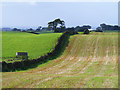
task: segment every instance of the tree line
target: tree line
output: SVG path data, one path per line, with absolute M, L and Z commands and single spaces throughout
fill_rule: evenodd
M 108 25 L 104 23 L 99 25 L 101 26 L 97 28 L 100 28 L 102 30 L 120 30 L 120 27 L 117 25 L 112 26 L 114 25 Z
M 72 31 L 83 32 L 86 30 L 88 30 L 92 28 L 90 25 L 85 25 L 81 26 L 71 27 L 66 28 L 65 23 L 66 22 L 62 20 L 58 18 L 59 19 L 56 19 L 52 21 L 48 22 L 48 27 L 44 27 L 40 26 L 36 29 L 32 29 L 32 28 L 26 30 L 16 29 L 18 28 L 13 28 L 12 31 L 16 31 L 29 32 L 33 32 L 48 31 L 52 31 L 52 29 L 55 33 L 58 32 Z M 102 32 L 106 30 L 120 30 L 120 27 L 117 25 L 112 26 L 114 25 L 108 25 L 104 23 L 103 24 L 99 24 L 101 25 L 94 30 L 94 31 L 98 32 Z

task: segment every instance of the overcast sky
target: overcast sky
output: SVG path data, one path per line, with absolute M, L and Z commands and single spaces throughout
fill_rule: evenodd
M 93 28 L 99 26 L 100 23 L 103 23 L 117 25 L 118 23 L 118 3 L 116 2 L 29 2 L 31 3 L 25 2 L 3 2 L 2 5 L 2 26 L 5 27 L 10 27 L 27 28 L 36 28 L 39 26 L 47 26 L 47 23 L 57 18 L 59 18 L 65 21 L 66 26 L 69 27 L 84 25 L 91 25 Z

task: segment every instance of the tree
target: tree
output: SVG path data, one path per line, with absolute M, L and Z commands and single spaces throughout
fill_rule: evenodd
M 74 27 L 70 27 L 72 28 L 66 28 L 67 31 L 76 31 Z
M 106 24 L 104 23 L 99 25 L 101 26 L 101 28 L 103 29 L 101 30 L 106 30 Z
M 115 25 L 113 28 L 115 29 L 113 30 L 119 30 L 119 26 Z
M 82 34 L 89 34 L 91 32 L 87 29 L 83 31 L 85 32 Z
M 100 25 L 103 31 L 104 30 L 119 30 L 119 26 L 115 25 L 116 26 L 108 25 L 107 25 L 103 23 L 104 24 L 100 24 Z
M 31 28 L 26 31 L 30 32 L 33 32 L 33 29 Z
M 81 26 L 77 26 L 75 27 L 75 31 L 84 32 L 84 30 L 89 29 L 91 29 L 91 26 L 89 25 L 82 25 L 84 26 L 79 27 Z
M 21 31 L 21 29 L 13 28 L 12 31 Z
M 63 29 L 65 28 L 65 22 L 64 21 L 59 19 L 55 19 L 55 20 L 48 23 L 48 28 L 51 28 L 55 31 L 53 32 L 58 32 L 57 27 L 59 23 L 61 25 L 60 28 Z
M 102 27 L 97 27 L 95 32 L 103 32 L 101 28 Z
M 22 32 L 27 32 L 24 30 L 22 30 Z
M 81 26 L 80 28 L 80 26 L 76 26 L 75 29 L 75 31 L 80 31 Z
M 43 27 L 40 26 L 35 30 L 39 32 L 40 30 L 41 32 L 41 28 Z
M 87 29 L 91 29 L 91 26 L 89 25 L 83 25 L 83 28 Z
M 17 28 L 13 28 L 12 31 L 17 31 Z

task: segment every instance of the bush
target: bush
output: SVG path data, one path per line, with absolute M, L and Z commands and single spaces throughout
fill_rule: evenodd
M 89 34 L 91 32 L 87 29 L 83 31 L 85 32 L 82 34 Z
M 94 32 L 104 32 L 101 30 L 97 30 Z

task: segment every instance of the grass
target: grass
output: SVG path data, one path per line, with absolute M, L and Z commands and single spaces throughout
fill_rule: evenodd
M 45 54 L 54 48 L 55 45 L 57 41 L 58 37 L 61 37 L 59 36 L 63 33 L 47 33 L 37 34 L 39 35 L 29 33 L 21 32 L 2 32 L 2 56 L 3 60 L 13 58 L 16 56 L 16 52 L 28 52 L 29 59 L 37 58 L 40 57 L 40 56 Z
M 118 88 L 118 33 L 114 33 L 110 32 L 112 33 L 92 33 L 89 35 L 75 35 L 70 37 L 68 46 L 66 48 L 62 55 L 56 59 L 40 65 L 36 68 L 31 69 L 17 72 L 6 72 L 2 73 L 2 77 L 3 81 L 2 84 L 3 88 Z

